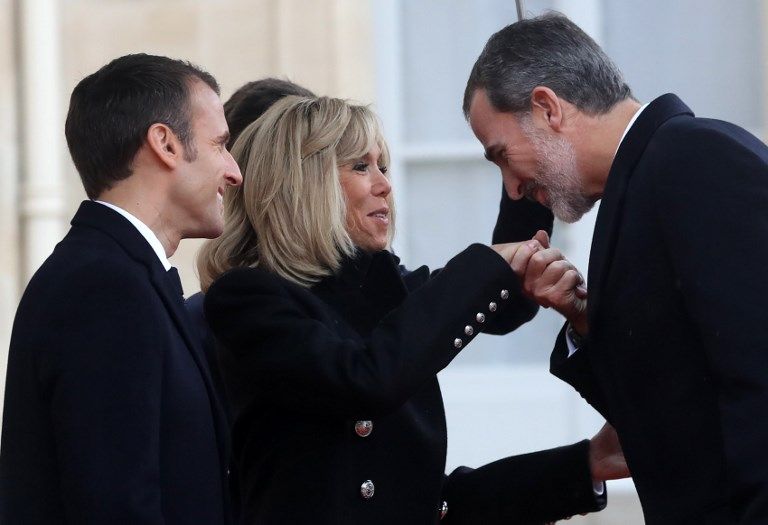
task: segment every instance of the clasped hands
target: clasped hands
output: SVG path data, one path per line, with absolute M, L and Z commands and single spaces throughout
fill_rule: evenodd
M 550 247 L 548 234 L 540 229 L 531 240 L 516 243 L 496 244 L 491 247 L 508 262 L 521 281 L 523 292 L 540 305 L 547 308 L 551 307 L 563 315 L 580 335 L 585 336 L 588 330 L 587 317 L 587 291 L 583 277 L 571 262 L 567 260 L 557 248 Z

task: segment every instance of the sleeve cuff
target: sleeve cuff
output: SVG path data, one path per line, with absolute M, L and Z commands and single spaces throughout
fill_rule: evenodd
M 566 330 L 565 336 L 568 353 L 567 357 L 569 358 L 574 354 L 575 354 L 578 349 L 575 345 L 569 333 Z
M 597 496 L 603 496 L 605 493 L 605 482 L 603 481 L 597 481 L 593 480 L 593 491 L 596 497 Z

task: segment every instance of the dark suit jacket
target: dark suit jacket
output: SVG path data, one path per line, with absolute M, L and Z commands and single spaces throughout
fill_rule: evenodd
M 768 266 L 768 148 L 746 131 L 726 122 L 698 118 L 675 96 L 666 94 L 652 102 L 637 119 L 620 146 L 610 172 L 594 232 L 589 270 L 589 338 L 585 346 L 569 359 L 562 332 L 551 359 L 552 372 L 574 385 L 617 429 L 649 524 L 768 524 L 768 309 L 764 308 L 768 290 L 765 270 Z
M 479 331 L 506 332 L 531 318 L 537 308 L 520 295 L 517 278 L 504 261 L 487 247 L 472 245 L 432 278 L 425 266 L 413 272 L 403 272 L 388 251 L 347 260 L 340 271 L 308 290 L 260 269 L 241 268 L 226 273 L 216 281 L 205 296 L 206 315 L 219 342 L 224 375 L 234 412 L 233 449 L 240 476 L 244 523 L 385 524 L 436 524 L 442 500 L 448 502 L 447 524 L 535 523 L 597 509 L 602 505 L 593 494 L 587 459 L 587 442 L 545 452 L 504 459 L 476 470 L 462 468 L 445 477 L 446 431 L 442 399 L 436 376 Z M 358 421 L 373 421 L 372 434 L 363 438 L 354 431 Z M 371 499 L 361 497 L 361 484 L 370 479 L 375 487 Z
M 217 524 L 228 523 L 225 483 L 227 429 L 220 404 L 213 390 L 209 371 L 183 305 L 183 299 L 148 243 L 126 219 L 101 204 L 84 201 L 73 220 L 71 230 L 31 280 L 21 300 L 13 328 L 8 367 L 0 460 L 0 522 L 4 524 Z

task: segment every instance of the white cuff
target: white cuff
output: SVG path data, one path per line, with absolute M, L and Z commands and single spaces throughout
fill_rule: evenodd
M 603 481 L 597 481 L 593 480 L 593 490 L 595 495 L 598 496 L 602 496 L 605 492 L 605 482 Z
M 573 342 L 567 330 L 565 336 L 565 337 L 568 350 L 568 357 L 570 358 L 578 349 Z

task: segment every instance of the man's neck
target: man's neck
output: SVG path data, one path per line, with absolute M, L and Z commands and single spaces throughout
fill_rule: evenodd
M 584 165 L 580 167 L 585 175 L 585 188 L 588 194 L 598 198 L 602 196 L 615 155 L 624 132 L 635 113 L 640 109 L 641 104 L 633 99 L 627 99 L 615 105 L 608 113 L 601 115 L 584 117 L 585 129 L 580 130 L 579 145 L 583 155 L 579 157 L 584 159 Z
M 161 200 L 157 198 L 157 192 L 142 191 L 127 187 L 126 181 L 122 181 L 117 186 L 102 193 L 97 199 L 120 207 L 144 223 L 155 235 L 162 245 L 167 257 L 171 257 L 176 250 L 180 241 L 180 235 L 170 224 L 166 217 L 167 212 L 161 204 Z

